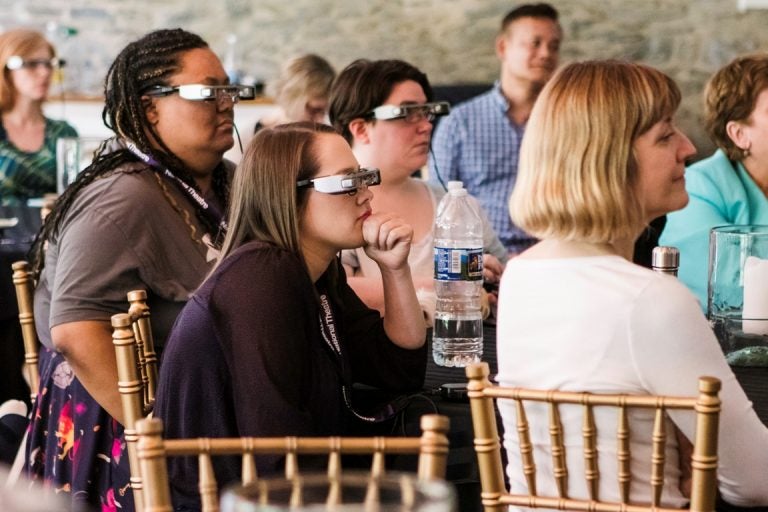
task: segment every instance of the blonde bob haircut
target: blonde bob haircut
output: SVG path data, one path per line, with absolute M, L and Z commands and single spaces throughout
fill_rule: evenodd
M 13 56 L 20 56 L 23 60 L 40 48 L 47 48 L 52 58 L 56 56 L 54 47 L 45 38 L 41 33 L 30 29 L 20 28 L 7 31 L 0 35 L 0 65 L 3 71 L 0 81 L 0 112 L 6 112 L 12 108 L 16 100 L 16 89 L 13 83 L 11 72 L 6 66 L 9 58 Z
M 307 54 L 292 58 L 282 67 L 279 77 L 269 86 L 270 92 L 274 97 L 277 104 L 281 106 L 291 119 L 297 119 L 304 111 L 305 105 L 309 100 L 318 98 L 327 99 L 336 73 L 334 69 L 326 59 L 314 54 Z
M 231 188 L 229 224 L 217 265 L 238 247 L 252 240 L 266 241 L 296 254 L 302 259 L 300 247 L 300 219 L 306 205 L 308 189 L 297 189 L 297 181 L 315 176 L 319 170 L 319 163 L 316 158 L 315 144 L 320 134 L 339 135 L 329 126 L 307 122 L 298 122 L 260 130 L 250 142 L 235 172 Z
M 633 143 L 656 123 L 674 114 L 680 102 L 680 92 L 673 80 L 663 73 L 647 66 L 620 61 L 609 60 L 573 63 L 561 69 L 547 84 L 538 98 L 527 125 L 521 148 L 517 181 L 510 200 L 510 211 L 513 222 L 537 238 L 606 243 L 635 237 L 645 224 L 645 216 L 636 193 L 637 164 L 633 151 Z

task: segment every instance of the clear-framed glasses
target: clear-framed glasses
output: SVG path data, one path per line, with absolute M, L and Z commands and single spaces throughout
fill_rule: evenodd
M 178 93 L 181 98 L 192 101 L 222 101 L 226 100 L 236 103 L 240 100 L 254 99 L 255 95 L 255 90 L 253 86 L 239 85 L 216 85 L 194 84 L 187 84 L 176 86 L 154 86 L 144 93 L 145 95 L 158 97 L 167 96 L 174 93 Z
M 442 101 L 420 104 L 392 105 L 382 105 L 372 110 L 368 115 L 369 118 L 380 120 L 390 120 L 403 119 L 409 123 L 416 123 L 426 119 L 432 122 L 436 116 L 443 116 L 449 114 L 450 110 L 450 103 Z
M 298 181 L 296 186 L 300 189 L 308 187 L 312 187 L 317 191 L 322 193 L 334 195 L 345 194 L 354 195 L 359 189 L 377 185 L 381 183 L 380 170 L 375 168 L 361 168 L 357 171 L 347 174 L 332 175 Z
M 49 70 L 58 69 L 63 67 L 66 65 L 66 61 L 57 57 L 55 57 L 48 59 L 25 59 L 17 55 L 8 57 L 5 67 L 10 70 L 24 69 L 31 70 L 40 67 L 44 67 Z

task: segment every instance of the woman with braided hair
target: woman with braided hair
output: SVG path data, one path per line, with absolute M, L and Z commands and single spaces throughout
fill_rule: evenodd
M 128 45 L 110 67 L 105 82 L 104 122 L 116 135 L 103 143 L 95 160 L 59 198 L 33 247 L 33 267 L 39 280 L 35 295 L 36 327 L 44 347 L 40 361 L 41 379 L 27 447 L 28 476 L 44 481 L 58 492 L 70 492 L 74 507 L 100 505 L 103 510 L 133 510 L 123 435 L 122 416 L 109 316 L 127 310 L 126 292 L 136 289 L 147 289 L 154 333 L 160 347 L 180 308 L 206 275 L 215 256 L 215 238 L 227 226 L 223 218 L 232 168 L 221 157 L 233 144 L 233 110 L 240 88 L 228 85 L 226 74 L 218 58 L 200 37 L 180 29 L 155 31 Z

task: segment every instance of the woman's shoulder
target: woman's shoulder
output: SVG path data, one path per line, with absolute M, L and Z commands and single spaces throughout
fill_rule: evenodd
M 252 273 L 258 272 L 263 275 L 270 275 L 279 279 L 288 280 L 298 272 L 304 273 L 304 268 L 299 257 L 293 252 L 266 241 L 254 240 L 245 243 L 230 253 L 221 263 L 214 274 L 232 271 L 239 268 L 248 270 Z
M 686 170 L 686 180 L 688 188 L 694 187 L 699 188 L 728 186 L 730 184 L 737 184 L 739 181 L 737 173 L 738 169 L 736 164 L 730 160 L 722 150 L 718 149 L 710 156 L 695 163 L 690 165 Z
M 446 193 L 445 189 L 443 187 L 440 183 L 424 180 L 419 180 L 427 189 L 430 194 L 434 199 L 436 203 L 439 202 Z
M 149 217 L 157 218 L 167 212 L 170 205 L 164 198 L 161 187 L 157 184 L 154 172 L 142 163 L 132 162 L 116 167 L 88 184 L 77 193 L 66 215 L 66 224 L 70 225 L 74 222 L 111 222 L 119 224 L 125 232 L 143 231 L 147 229 L 162 228 L 164 222 L 146 222 Z
M 107 204 L 111 197 L 119 198 L 124 201 L 145 203 L 155 195 L 149 192 L 156 190 L 159 194 L 160 189 L 157 185 L 154 171 L 143 163 L 137 162 L 128 162 L 119 165 L 95 179 L 81 190 L 78 194 L 76 201 L 97 198 L 100 204 Z
M 312 284 L 300 259 L 295 253 L 265 241 L 248 241 L 223 258 L 196 294 L 203 297 L 211 297 L 214 302 L 226 303 L 236 296 L 246 300 L 267 300 L 279 302 L 287 298 L 275 292 L 279 290 L 312 290 Z M 292 293 L 287 295 L 293 297 Z
M 63 137 L 77 137 L 78 133 L 74 127 L 64 120 L 51 119 L 46 117 L 46 128 L 50 137 L 56 138 Z
M 507 280 L 524 278 L 534 280 L 550 280 L 555 283 L 566 283 L 569 279 L 586 280 L 591 283 L 600 282 L 606 288 L 613 286 L 618 289 L 625 289 L 628 295 L 634 295 L 635 291 L 651 286 L 664 290 L 670 287 L 678 287 L 685 289 L 678 280 L 633 263 L 618 255 L 595 255 L 591 256 L 565 257 L 561 258 L 549 258 L 522 256 L 511 258 L 506 265 L 504 276 Z

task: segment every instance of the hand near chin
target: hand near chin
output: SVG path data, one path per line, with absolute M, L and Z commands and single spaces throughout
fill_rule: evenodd
M 373 214 L 364 221 L 362 229 L 365 253 L 378 264 L 382 271 L 387 270 L 397 270 L 407 266 L 407 260 L 410 250 L 413 233 L 412 227 L 400 218 L 390 214 Z

